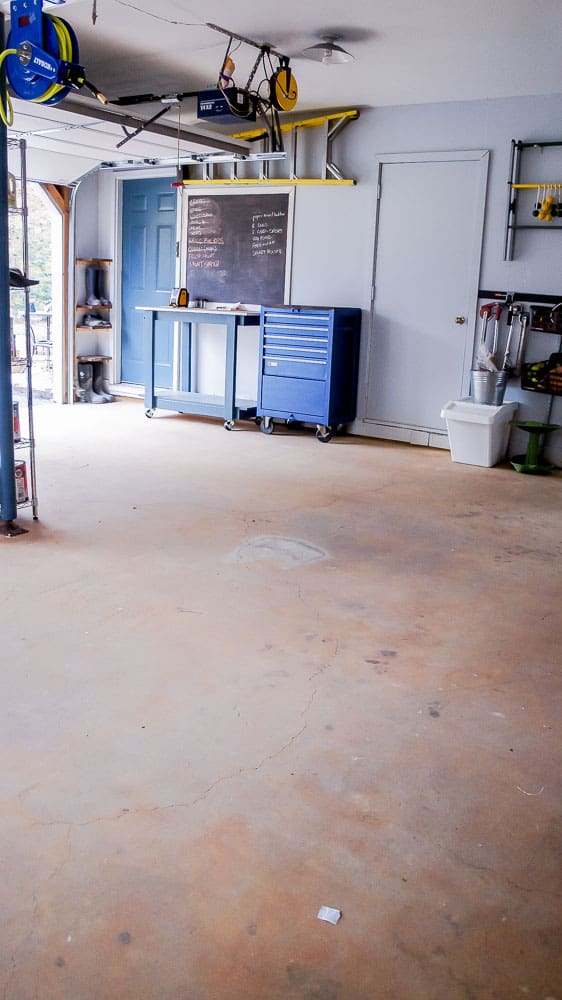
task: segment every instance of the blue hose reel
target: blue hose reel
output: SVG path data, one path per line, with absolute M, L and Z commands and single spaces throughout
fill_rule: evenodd
M 78 65 L 79 51 L 78 41 L 72 27 L 61 18 L 42 13 L 43 0 L 12 0 L 10 7 L 11 24 L 6 47 L 17 50 L 17 54 L 8 55 L 6 62 L 6 71 L 10 86 L 15 95 L 24 100 L 50 104 L 57 104 L 66 97 L 72 85 L 72 77 L 78 84 L 79 77 L 84 75 L 83 68 Z
M 12 0 L 10 7 L 10 29 L 5 50 L 0 57 L 0 61 L 5 63 L 6 74 L 11 92 L 22 100 L 52 105 L 61 102 L 71 90 L 78 90 L 84 87 L 103 103 L 107 103 L 106 99 L 85 77 L 84 67 L 79 64 L 79 47 L 75 32 L 65 20 L 53 14 L 43 12 L 43 0 Z M 11 111 L 9 97 L 7 103 L 8 117 Z

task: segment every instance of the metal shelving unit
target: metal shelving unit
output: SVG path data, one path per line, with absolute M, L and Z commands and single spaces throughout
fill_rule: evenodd
M 33 347 L 30 314 L 30 288 L 19 289 L 24 295 L 25 355 L 18 357 L 13 355 L 12 362 L 13 371 L 26 370 L 26 395 L 25 420 L 27 433 L 18 441 L 14 441 L 14 449 L 16 455 L 27 454 L 26 469 L 27 473 L 28 499 L 17 503 L 18 509 L 31 507 L 34 521 L 38 519 L 38 506 L 33 403 L 32 371 Z M 21 261 L 21 269 L 27 277 L 29 264 L 28 231 L 27 179 L 26 166 L 26 140 L 7 137 L 8 149 L 16 149 L 19 153 L 19 173 L 16 178 L 16 204 L 8 206 L 9 215 L 19 217 L 21 221 L 21 238 L 22 242 Z M 20 261 L 16 262 L 10 259 L 10 266 L 19 266 Z

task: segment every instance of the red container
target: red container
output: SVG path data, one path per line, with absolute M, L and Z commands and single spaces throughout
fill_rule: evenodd
M 16 503 L 19 504 L 29 501 L 28 486 L 26 464 L 22 459 L 15 462 L 15 479 Z

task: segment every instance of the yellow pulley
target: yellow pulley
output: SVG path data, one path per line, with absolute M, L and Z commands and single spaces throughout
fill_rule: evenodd
M 279 111 L 290 111 L 295 107 L 298 97 L 298 88 L 296 80 L 289 66 L 284 64 L 274 72 L 269 81 L 270 89 L 270 100 L 272 105 Z

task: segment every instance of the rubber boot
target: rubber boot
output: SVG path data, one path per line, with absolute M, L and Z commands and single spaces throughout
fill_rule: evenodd
M 102 363 L 94 363 L 94 369 L 93 386 L 94 392 L 103 397 L 105 402 L 114 402 L 114 396 L 109 392 L 105 386 L 105 381 Z
M 96 280 L 97 268 L 93 267 L 87 267 L 85 272 L 86 290 L 86 305 L 91 306 L 98 306 L 101 304 L 96 291 Z
M 105 293 L 105 268 L 96 268 L 96 294 L 100 305 L 109 306 L 110 302 Z
M 89 403 L 103 403 L 107 402 L 106 398 L 94 391 L 93 384 L 93 365 L 90 363 L 83 363 L 78 365 L 78 373 L 79 393 L 82 402 Z

